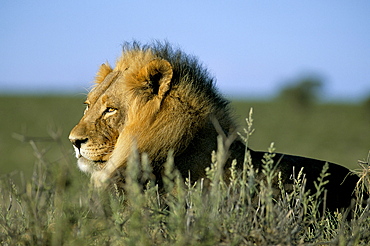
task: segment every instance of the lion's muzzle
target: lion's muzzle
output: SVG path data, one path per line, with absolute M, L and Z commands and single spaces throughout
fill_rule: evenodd
M 88 140 L 87 138 L 79 139 L 80 138 L 75 138 L 72 136 L 69 137 L 69 138 L 72 144 L 78 149 L 80 149 L 82 144 L 86 143 Z
M 75 151 L 75 155 L 77 159 L 77 164 L 80 170 L 87 173 L 92 173 L 97 170 L 101 170 L 102 167 L 104 167 L 105 163 L 109 158 L 110 154 L 112 151 L 114 145 L 110 144 L 103 144 L 99 145 L 92 141 L 84 134 L 80 134 L 80 129 L 77 125 L 71 132 L 69 136 L 70 141 L 73 145 Z
M 83 139 L 75 138 L 72 136 L 70 136 L 69 139 L 73 145 L 74 148 L 76 153 L 76 158 L 79 158 L 81 155 L 81 146 L 87 142 L 89 140 L 86 138 Z

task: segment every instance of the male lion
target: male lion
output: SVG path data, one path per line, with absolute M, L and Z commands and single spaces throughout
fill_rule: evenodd
M 181 51 L 173 48 L 168 44 L 156 43 L 147 46 L 135 43 L 124 45 L 122 56 L 118 59 L 114 68 L 106 64 L 101 65 L 96 77 L 95 85 L 88 95 L 85 103 L 87 107 L 81 120 L 72 130 L 69 137 L 75 148 L 79 168 L 83 171 L 91 174 L 93 182 L 98 186 L 105 183 L 116 175 L 117 171 L 125 168 L 129 156 L 134 145 L 140 153 L 147 153 L 156 178 L 160 183 L 164 164 L 170 150 L 173 151 L 175 166 L 184 177 L 191 176 L 192 180 L 197 180 L 206 176 L 205 170 L 210 164 L 212 151 L 217 149 L 217 136 L 235 133 L 237 127 L 229 113 L 228 103 L 218 92 L 214 86 L 214 79 L 195 57 L 187 55 Z M 346 168 L 335 164 L 329 164 L 329 182 L 326 186 L 327 191 L 327 200 L 326 204 L 329 209 L 344 208 L 349 206 L 358 178 Z M 313 183 L 319 176 L 325 162 L 306 158 L 281 154 L 277 154 L 274 159 L 277 170 L 282 172 L 282 179 L 285 184 L 292 184 L 291 175 L 294 169 L 296 173 L 303 167 L 307 180 L 307 189 L 315 190 Z M 228 147 L 229 158 L 225 166 L 230 166 L 231 160 L 237 159 L 237 167 L 241 170 L 245 152 L 245 145 L 242 140 L 236 139 Z M 264 153 L 249 149 L 254 167 L 260 169 Z

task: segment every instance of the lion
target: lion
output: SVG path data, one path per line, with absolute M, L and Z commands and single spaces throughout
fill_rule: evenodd
M 190 175 L 192 180 L 198 180 L 206 177 L 205 169 L 211 165 L 211 152 L 217 149 L 217 136 L 222 135 L 225 143 L 228 138 L 234 140 L 227 145 L 228 158 L 225 164 L 225 171 L 231 164 L 232 160 L 237 160 L 237 169 L 242 170 L 246 147 L 245 142 L 234 133 L 239 129 L 231 113 L 228 102 L 218 91 L 215 86 L 215 80 L 196 57 L 188 55 L 167 43 L 157 42 L 145 45 L 135 42 L 124 44 L 122 54 L 113 68 L 107 63 L 102 64 L 96 75 L 95 84 L 87 96 L 85 112 L 81 120 L 72 130 L 69 137 L 75 149 L 79 169 L 90 174 L 94 184 L 99 187 L 113 180 L 115 175 L 125 169 L 128 159 L 134 148 L 140 153 L 146 153 L 149 159 L 157 181 L 161 182 L 164 165 L 171 150 L 174 158 L 175 167 L 184 178 Z M 348 207 L 354 194 L 354 190 L 359 179 L 346 168 L 329 162 L 329 182 L 326 186 L 327 192 L 326 206 L 331 210 Z M 283 184 L 292 184 L 292 172 L 295 176 L 302 167 L 307 179 L 306 189 L 315 191 L 314 181 L 318 178 L 326 162 L 303 157 L 281 154 L 276 154 L 274 160 L 277 170 L 282 173 Z M 248 149 L 254 168 L 261 169 L 264 152 Z

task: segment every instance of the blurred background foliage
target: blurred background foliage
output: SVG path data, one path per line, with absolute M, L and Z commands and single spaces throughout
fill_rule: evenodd
M 289 83 L 289 85 L 284 87 L 278 95 L 277 100 L 282 101 L 290 105 L 297 107 L 302 110 L 308 109 L 310 107 L 316 102 L 320 99 L 320 94 L 322 93 L 323 81 L 318 77 L 311 76 L 307 76 L 302 78 L 297 81 L 293 81 L 293 83 Z
M 230 99 L 232 110 L 242 128 L 250 108 L 253 108 L 254 127 L 255 131 L 251 139 L 250 147 L 257 150 L 266 150 L 270 143 L 274 141 L 278 152 L 304 156 L 325 160 L 343 165 L 353 169 L 358 168 L 357 161 L 366 159 L 370 148 L 370 97 L 362 102 L 351 103 L 341 102 L 326 102 L 322 100 L 322 93 L 323 81 L 319 77 L 309 76 L 297 79 L 281 89 L 277 96 L 268 100 Z M 47 160 L 50 165 L 59 165 L 61 160 L 67 158 L 68 162 L 62 165 L 76 165 L 72 147 L 68 140 L 68 133 L 79 120 L 83 113 L 84 107 L 83 103 L 85 95 L 78 94 L 74 95 L 0 95 L 1 124 L 0 133 L 0 176 L 12 175 L 16 172 L 22 171 L 26 178 L 30 177 L 35 163 L 40 155 Z

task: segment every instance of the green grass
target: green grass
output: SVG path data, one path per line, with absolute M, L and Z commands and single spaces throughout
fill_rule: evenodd
M 31 175 L 35 162 L 34 149 L 28 144 L 31 139 L 35 142 L 35 146 L 45 151 L 43 155 L 48 162 L 54 163 L 61 158 L 59 148 L 61 147 L 71 150 L 66 153 L 72 157 L 72 151 L 68 139 L 68 135 L 70 130 L 79 120 L 82 115 L 84 107 L 83 102 L 83 95 L 77 96 L 0 96 L 0 111 L 2 115 L 0 121 L 0 154 L 1 158 L 0 167 L 0 174 L 3 175 L 14 171 L 21 170 L 28 179 Z M 57 137 L 61 141 L 58 143 L 52 139 Z M 22 139 L 24 135 L 27 139 Z
M 317 209 L 323 195 L 321 189 L 309 197 L 302 188 L 302 179 L 298 176 L 292 193 L 280 190 L 280 200 L 274 201 L 272 197 L 271 179 L 280 175 L 272 171 L 268 155 L 263 171 L 267 175 L 265 180 L 257 181 L 255 172 L 247 160 L 243 171 L 231 170 L 231 180 L 222 180 L 222 151 L 215 155 L 213 164 L 207 172 L 212 183 L 209 189 L 199 180 L 196 184 L 180 179 L 170 158 L 166 166 L 166 175 L 163 181 L 167 195 L 160 196 L 153 180 L 145 185 L 145 193 L 142 184 L 135 181 L 141 168 L 148 174 L 148 166 L 137 158 L 132 160 L 127 171 L 127 191 L 124 195 L 119 192 L 97 192 L 89 188 L 89 179 L 77 169 L 72 150 L 67 138 L 70 130 L 82 115 L 83 96 L 69 97 L 0 97 L 0 108 L 2 115 L 0 137 L 1 164 L 0 193 L 0 245 L 278 245 L 367 245 L 370 240 L 370 217 L 369 206 L 365 209 L 355 204 L 355 212 L 350 220 L 345 219 L 346 213 L 324 214 Z M 234 102 L 236 114 L 241 115 L 240 122 L 247 116 L 250 106 L 254 108 L 254 125 L 255 131 L 248 141 L 250 147 L 265 150 L 273 141 L 278 151 L 328 160 L 358 169 L 358 159 L 368 162 L 367 156 L 370 145 L 369 130 L 369 119 L 364 108 L 359 105 L 316 105 L 308 109 L 298 109 L 280 102 Z M 370 186 L 368 168 L 365 163 L 363 183 Z M 325 172 L 318 179 L 318 184 L 325 183 Z M 257 191 L 256 184 L 260 186 Z

